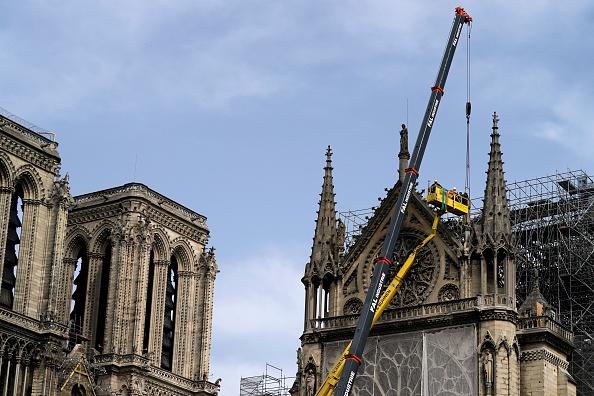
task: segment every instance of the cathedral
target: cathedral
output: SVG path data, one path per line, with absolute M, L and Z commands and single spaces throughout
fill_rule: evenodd
M 512 230 L 504 173 L 497 115 L 494 113 L 482 212 L 466 222 L 445 219 L 438 224 L 436 236 L 419 251 L 401 287 L 370 332 L 351 395 L 440 395 L 497 396 L 576 395 L 576 381 L 568 372 L 570 356 L 574 348 L 573 332 L 558 321 L 555 308 L 543 297 L 536 282 L 529 294 L 518 304 L 516 270 L 518 250 Z M 302 279 L 305 289 L 304 328 L 298 353 L 296 381 L 290 391 L 292 396 L 312 396 L 316 393 L 352 338 L 369 287 L 375 259 L 383 245 L 409 160 L 407 132 L 403 127 L 399 159 L 400 180 L 388 192 L 356 237 L 345 246 L 345 225 L 337 215 L 333 182 L 331 150 L 327 150 L 325 171 L 311 255 Z M 395 268 L 402 264 L 413 250 L 431 233 L 436 210 L 427 204 L 421 192 L 414 192 L 410 199 L 407 212 L 392 259 Z
M 54 136 L 36 132 L 11 118 L 0 115 L 0 256 L 3 265 L 0 292 L 0 391 L 2 395 L 22 396 L 29 395 L 112 395 L 213 396 L 219 393 L 219 381 L 209 382 L 210 341 L 211 337 L 214 282 L 218 271 L 213 248 L 207 248 L 209 233 L 205 217 L 152 190 L 143 184 L 133 183 L 79 196 L 71 196 L 68 173 L 60 175 L 61 161 Z

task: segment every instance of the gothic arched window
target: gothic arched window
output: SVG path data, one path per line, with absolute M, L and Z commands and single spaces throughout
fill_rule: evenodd
M 83 386 L 79 384 L 76 384 L 72 389 L 71 396 L 85 396 L 86 394 L 86 392 Z
M 172 369 L 175 326 L 176 307 L 178 279 L 178 266 L 176 257 L 172 255 L 170 264 L 167 270 L 166 289 L 164 313 L 163 334 L 161 360 L 161 368 L 168 370 Z
M 101 265 L 101 273 L 99 293 L 99 299 L 97 307 L 97 317 L 95 333 L 95 349 L 102 353 L 105 334 L 105 327 L 106 323 L 108 299 L 111 258 L 112 245 L 110 240 L 106 245 Z
M 70 343 L 75 344 L 82 342 L 81 335 L 86 339 L 83 335 L 83 331 L 85 308 L 86 303 L 87 287 L 89 264 L 88 256 L 86 247 L 82 247 L 79 251 L 77 257 L 76 266 L 74 272 L 74 280 L 72 288 L 72 293 L 70 317 L 71 328 L 70 331 Z
M 152 299 L 153 291 L 154 265 L 154 252 L 155 251 L 151 250 L 149 260 L 149 269 L 146 299 L 145 312 L 144 334 L 143 337 L 143 352 L 148 352 L 150 334 L 151 322 Z
M 13 308 L 14 296 L 14 290 L 16 283 L 16 278 L 19 252 L 20 236 L 23 214 L 23 206 L 24 192 L 21 184 L 17 184 L 15 191 L 12 196 L 10 208 L 8 230 L 2 276 L 2 282 L 0 290 L 0 306 L 11 309 Z

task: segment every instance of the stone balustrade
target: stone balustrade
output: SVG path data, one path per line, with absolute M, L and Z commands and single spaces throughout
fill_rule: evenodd
M 468 299 L 454 300 L 450 301 L 400 308 L 388 309 L 383 312 L 381 317 L 378 322 L 379 323 L 406 319 L 410 320 L 423 318 L 429 316 L 450 314 L 455 312 L 473 310 L 479 306 L 478 302 L 478 298 L 470 298 Z M 349 315 L 334 317 L 312 320 L 312 327 L 318 329 L 326 329 L 356 326 L 359 317 L 358 313 L 353 315 Z
M 535 316 L 537 317 L 519 318 L 517 326 L 519 330 L 536 330 L 540 329 L 549 331 L 555 334 L 561 338 L 573 344 L 573 333 L 568 329 L 564 326 L 550 317 L 546 316 Z

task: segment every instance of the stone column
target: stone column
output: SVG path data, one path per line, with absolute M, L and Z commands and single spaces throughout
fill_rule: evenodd
M 27 387 L 29 378 L 28 379 L 30 361 L 27 359 L 25 359 L 24 364 L 25 369 L 24 372 L 22 384 L 21 396 L 26 396 Z
M 37 241 L 36 235 L 45 235 L 46 229 L 38 226 L 38 218 L 40 204 L 39 200 L 23 199 L 23 214 L 20 243 L 19 248 L 16 282 L 14 293 L 13 311 L 23 314 L 27 314 L 27 306 L 31 301 L 41 301 L 40 288 L 41 288 L 40 279 L 34 278 L 32 268 L 35 264 L 43 261 L 43 257 L 37 257 L 36 251 L 42 253 L 45 241 L 41 240 Z
M 160 366 L 162 346 L 163 336 L 164 308 L 165 300 L 165 294 L 167 282 L 167 272 L 169 264 L 169 260 L 154 260 L 155 267 L 153 283 L 153 300 L 152 313 L 154 321 L 150 331 L 152 339 L 153 350 L 154 354 L 152 363 L 158 367 Z
M 18 396 L 18 386 L 21 381 L 20 380 L 21 359 L 21 357 L 17 355 L 16 360 L 16 364 L 14 378 L 14 385 L 12 393 L 12 396 Z
M 135 302 L 133 324 L 132 347 L 133 353 L 142 354 L 145 320 L 147 320 L 145 309 L 146 307 L 149 271 L 151 246 L 150 243 L 150 235 L 148 232 L 141 236 L 141 242 L 138 246 L 138 252 L 137 257 L 138 263 L 134 266 L 136 267 L 135 298 Z
M 116 353 L 116 349 L 114 341 L 115 331 L 116 302 L 117 296 L 119 269 L 119 258 L 120 242 L 119 237 L 114 236 L 112 239 L 112 248 L 109 277 L 109 287 L 106 312 L 105 341 L 103 351 L 104 354 L 109 353 Z
M 7 357 L 6 371 L 5 375 L 4 384 L 3 395 L 8 395 L 8 385 L 11 377 L 10 372 L 12 356 L 12 351 L 9 351 Z
M 210 344 L 212 325 L 213 295 L 214 297 L 214 283 L 218 269 L 214 257 L 214 251 L 212 248 L 207 254 L 203 253 L 204 257 L 199 268 L 199 272 L 195 277 L 197 284 L 196 302 L 197 306 L 195 310 L 197 314 L 196 322 L 199 326 L 197 334 L 194 335 L 194 339 L 197 346 L 197 354 L 194 371 L 201 376 L 209 374 Z
M 96 334 L 97 322 L 100 320 L 105 320 L 105 318 L 98 318 L 98 307 L 101 284 L 101 267 L 105 255 L 100 253 L 88 253 L 88 278 L 86 295 L 84 320 L 83 335 L 88 336 L 93 340 L 95 340 Z M 91 348 L 95 344 L 87 345 Z
M 487 275 L 487 267 L 485 258 L 483 254 L 481 254 L 480 259 L 481 272 L 480 276 L 481 282 L 481 294 L 484 296 L 488 295 L 487 294 L 487 284 L 488 280 Z
M 175 309 L 174 338 L 174 357 L 172 363 L 172 372 L 188 377 L 192 377 L 189 372 L 185 372 L 186 362 L 189 358 L 189 353 L 188 346 L 191 345 L 192 333 L 196 333 L 196 329 L 188 323 L 189 311 L 188 302 L 192 300 L 190 296 L 190 285 L 192 278 L 192 273 L 188 271 L 183 271 L 177 270 L 177 276 Z M 192 325 L 196 326 L 196 320 Z

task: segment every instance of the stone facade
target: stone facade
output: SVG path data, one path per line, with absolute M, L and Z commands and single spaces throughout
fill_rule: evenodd
M 188 209 L 141 184 L 134 183 L 76 197 L 71 197 L 68 174 L 61 178 L 58 143 L 0 115 L 0 244 L 0 257 L 3 267 L 0 300 L 0 388 L 5 395 L 109 394 L 114 395 L 217 395 L 220 382 L 208 382 L 214 283 L 218 271 L 213 248 L 207 248 L 209 233 L 205 217 Z M 76 383 L 68 373 L 84 364 L 91 381 Z M 74 367 L 72 355 L 73 350 L 77 351 Z
M 481 396 L 575 395 L 575 383 L 567 372 L 568 358 L 573 348 L 572 333 L 556 322 L 551 310 L 518 309 L 516 299 L 515 259 L 516 249 L 511 228 L 499 139 L 498 120 L 494 114 L 483 211 L 480 216 L 464 222 L 441 221 L 436 236 L 418 254 L 410 271 L 400 289 L 371 331 L 363 356 L 363 361 L 353 386 L 353 394 L 364 395 L 408 394 L 413 395 L 451 394 Z M 344 225 L 337 217 L 332 180 L 331 151 L 328 147 L 324 178 L 312 252 L 302 280 L 305 287 L 305 322 L 298 357 L 297 377 L 291 391 L 291 395 L 310 396 L 317 391 L 352 337 L 369 286 L 374 264 L 385 239 L 391 216 L 394 211 L 402 181 L 398 181 L 387 193 L 355 240 L 344 250 Z M 410 199 L 406 216 L 392 260 L 397 268 L 430 232 L 435 213 L 426 203 L 420 193 L 414 193 Z M 400 174 L 402 178 L 409 157 L 407 132 L 404 126 L 401 133 Z

